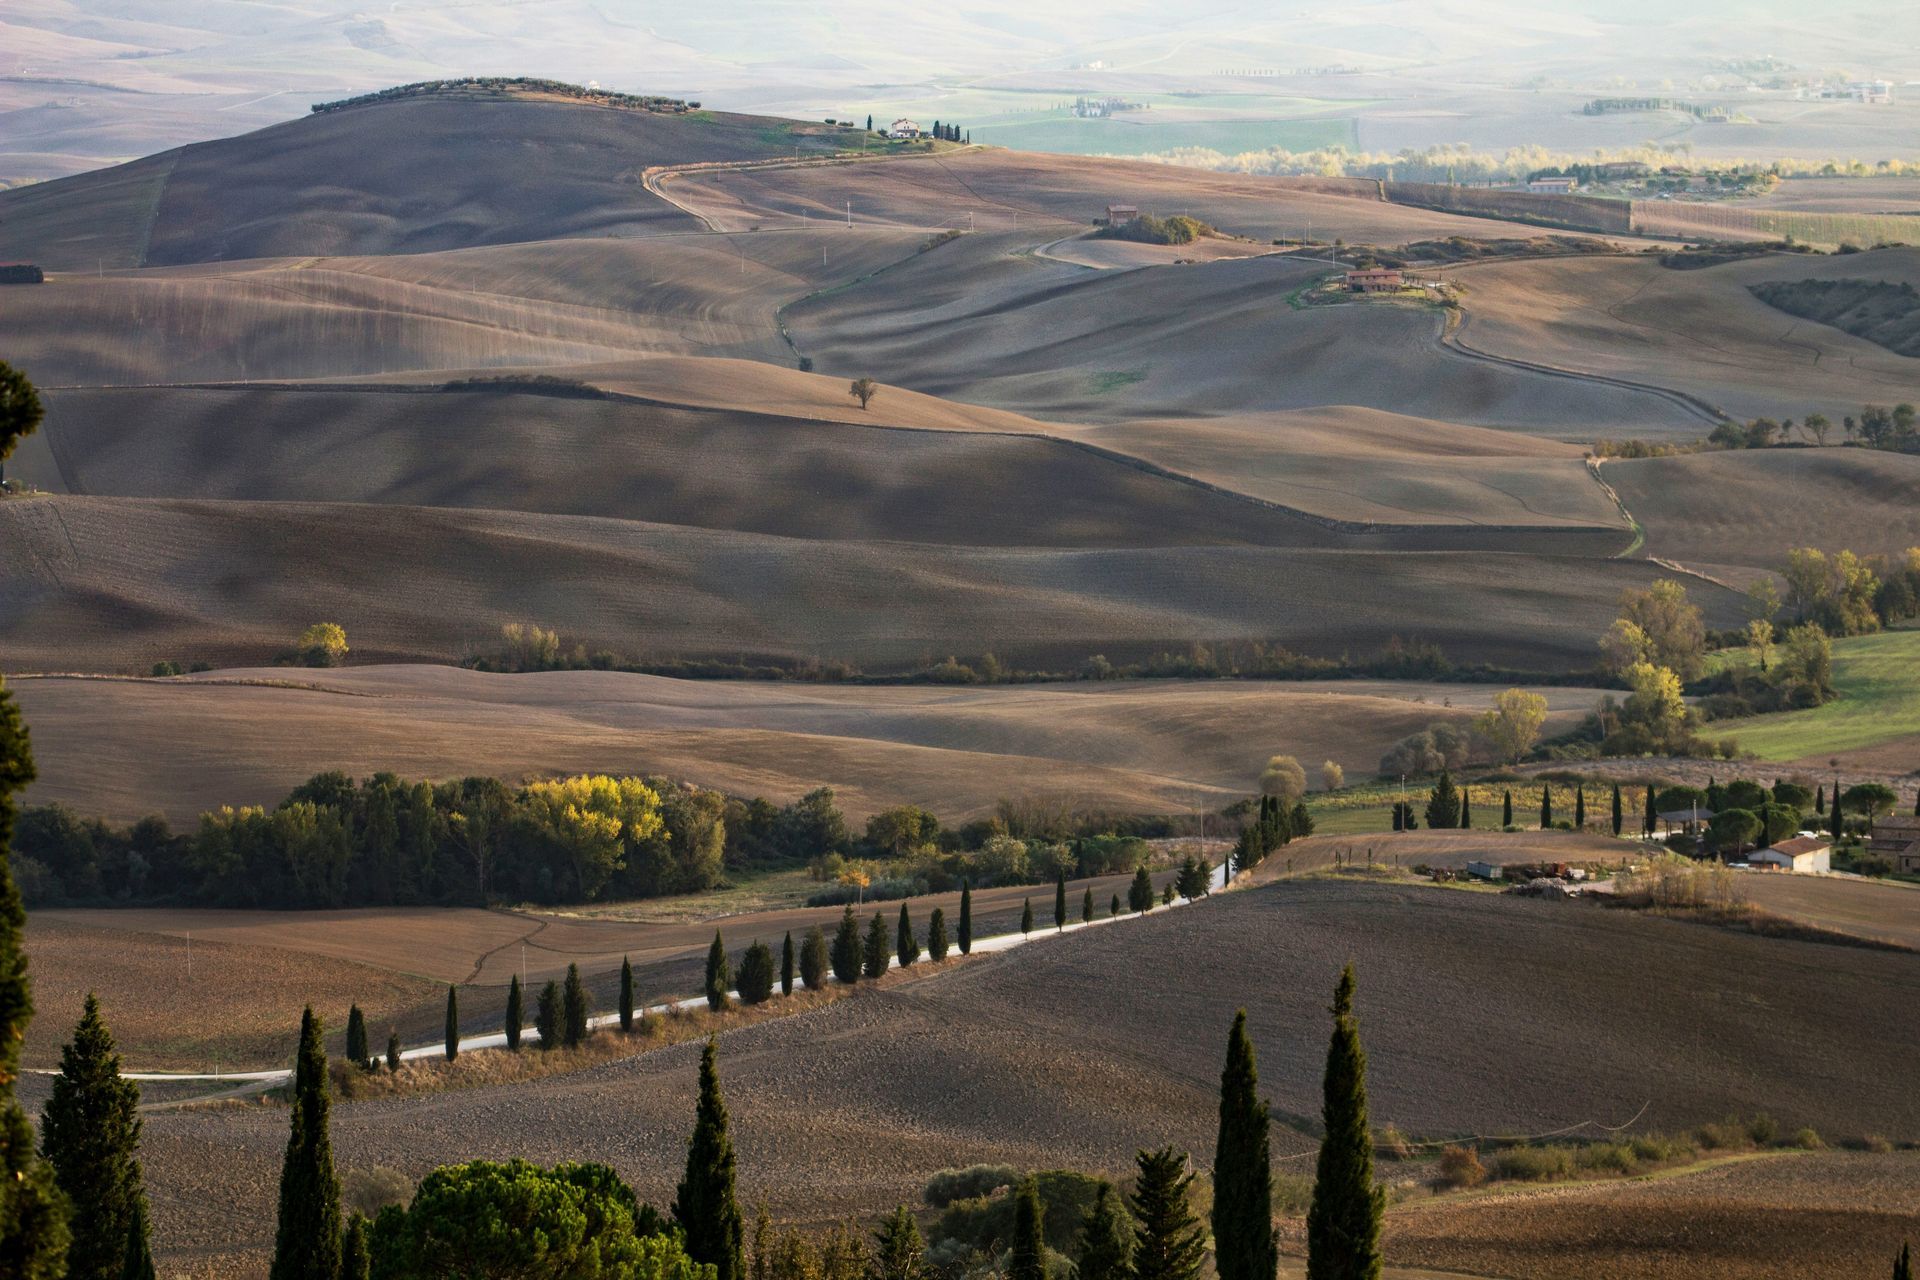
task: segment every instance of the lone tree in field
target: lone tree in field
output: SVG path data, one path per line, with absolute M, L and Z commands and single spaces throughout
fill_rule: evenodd
M 780 985 L 783 996 L 790 996 L 794 989 L 796 974 L 796 955 L 794 943 L 789 930 L 784 937 L 780 968 Z
M 577 963 L 569 963 L 563 994 L 564 1017 L 565 1021 L 564 1039 L 568 1048 L 576 1047 L 585 1041 L 590 1034 L 591 1000 L 582 978 Z
M 920 949 L 911 924 L 907 902 L 903 901 L 901 905 L 896 932 L 896 953 L 900 965 L 904 968 L 912 965 L 919 959 Z
M 1076 1263 L 1076 1280 L 1132 1280 L 1131 1261 L 1133 1237 L 1133 1225 L 1113 1185 L 1102 1180 L 1095 1201 L 1083 1224 Z
M 332 667 L 340 665 L 349 651 L 345 630 L 336 623 L 324 622 L 310 625 L 300 635 L 297 646 L 302 662 L 309 667 Z
M 1553 826 L 1553 812 L 1550 785 L 1543 785 L 1540 810 L 1540 829 L 1549 831 Z
M 872 1256 L 871 1280 L 921 1280 L 926 1273 L 924 1242 L 916 1221 L 905 1205 L 901 1204 L 886 1218 L 875 1232 Z M 761 1260 L 756 1256 L 756 1268 Z
M 535 1023 L 541 1050 L 552 1050 L 560 1047 L 564 1033 L 565 1019 L 562 995 L 557 981 L 549 980 L 542 989 L 537 1005 Z
M 338 1280 L 341 1260 L 341 1228 L 338 1184 L 330 1148 L 328 1079 L 321 1022 L 308 1007 L 304 1014 L 294 1079 L 290 1134 L 281 1177 L 276 1241 L 269 1280 Z
M 743 1258 L 744 1220 L 735 1193 L 735 1156 L 728 1130 L 728 1114 L 717 1079 L 717 1046 L 709 1037 L 702 1054 L 695 1126 L 688 1142 L 685 1174 L 678 1187 L 672 1213 L 685 1235 L 685 1251 L 695 1262 L 713 1265 L 717 1280 L 746 1280 Z
M 503 1019 L 503 1029 L 506 1047 L 512 1052 L 519 1052 L 524 1021 L 524 996 L 519 975 L 514 973 L 511 978 Z
M 25 913 L 10 867 L 10 845 L 16 813 L 14 796 L 36 778 L 26 727 L 4 682 L 0 678 L 0 1258 L 23 1280 L 61 1280 L 70 1239 L 65 1210 L 50 1166 L 35 1157 L 31 1124 L 13 1094 L 21 1047 L 32 1009 L 24 943 Z M 37 396 L 30 421 L 8 397 L 19 394 L 6 379 L 14 371 L 0 367 L 0 458 L 15 442 L 39 421 Z M 19 379 L 29 396 L 33 388 Z
M 370 1049 L 364 1015 L 358 1005 L 354 1004 L 350 1008 L 346 1037 L 346 1055 L 348 1060 L 361 1067 L 367 1066 L 370 1059 Z
M 1046 1280 L 1046 1250 L 1043 1228 L 1044 1212 L 1034 1178 L 1030 1174 L 1017 1188 L 1014 1198 L 1013 1236 L 1006 1280 Z
M 1354 976 L 1349 964 L 1338 981 L 1332 1013 L 1334 1021 L 1323 1081 L 1323 1134 L 1307 1225 L 1308 1247 L 1307 1280 L 1379 1280 L 1382 1264 L 1379 1242 L 1385 1195 L 1374 1183 L 1365 1076 L 1366 1060 L 1352 1011 Z
M 1619 837 L 1622 833 L 1624 825 L 1624 809 L 1622 792 L 1619 784 L 1615 782 L 1612 787 L 1611 802 L 1611 829 L 1614 836 Z
M 1576 831 L 1584 831 L 1586 824 L 1586 810 L 1583 785 L 1577 785 L 1576 791 L 1574 825 Z
M 1128 907 L 1136 913 L 1144 913 L 1152 910 L 1154 899 L 1154 892 L 1150 875 L 1144 865 L 1136 869 L 1136 874 L 1129 888 Z
M 851 985 L 859 982 L 861 971 L 861 951 L 858 930 L 852 905 L 848 905 L 844 912 L 833 943 L 831 961 L 834 974 L 842 983 Z
M 830 967 L 828 948 L 824 932 L 819 926 L 813 926 L 805 936 L 800 952 L 799 965 L 801 979 L 809 990 L 817 990 L 824 986 Z
M 731 982 L 730 968 L 720 931 L 716 932 L 706 960 L 704 992 L 711 1011 L 718 1012 L 723 1011 L 731 1005 L 728 993 Z
M 31 382 L 22 374 L 4 362 L 0 362 L 0 482 L 5 480 L 5 461 L 10 458 L 19 441 L 34 432 L 44 417 L 44 408 Z
M 1034 925 L 1034 919 L 1030 896 L 1024 900 L 1020 927 L 1023 935 L 1030 935 Z
M 850 384 L 849 391 L 852 397 L 858 401 L 861 409 L 865 411 L 879 389 L 879 384 L 869 377 L 861 377 Z
M 1496 696 L 1493 707 L 1476 718 L 1473 724 L 1474 731 L 1489 745 L 1500 763 L 1507 764 L 1518 760 L 1530 750 L 1537 741 L 1548 714 L 1548 702 L 1543 696 L 1512 687 Z
M 1095 904 L 1092 890 L 1090 884 L 1084 891 L 1081 907 L 1081 923 L 1092 923 L 1095 913 Z
M 890 961 L 890 950 L 885 923 L 881 913 L 876 911 L 870 921 L 863 948 L 863 976 L 876 980 L 887 972 Z
M 61 1067 L 41 1117 L 41 1149 L 59 1188 L 67 1197 L 72 1238 L 66 1261 L 68 1280 L 119 1280 L 131 1247 L 145 1251 L 144 1192 L 137 1152 L 140 1138 L 139 1087 L 120 1075 L 120 1059 L 95 997 L 89 994 L 72 1041 L 63 1049 Z M 142 1239 L 131 1239 L 137 1229 Z
M 629 957 L 623 957 L 620 981 L 618 1011 L 620 1027 L 623 1033 L 631 1034 L 634 1030 L 635 1012 L 635 990 L 633 972 Z
M 949 950 L 949 946 L 944 913 L 941 908 L 936 907 L 932 912 L 929 921 L 927 951 L 929 959 L 936 963 L 944 961 Z
M 1513 804 L 1511 790 L 1507 789 L 1503 793 L 1503 809 L 1502 824 L 1503 828 L 1513 826 Z
M 963 956 L 970 954 L 973 939 L 972 926 L 972 904 L 970 883 L 963 881 L 956 938 L 958 949 Z
M 1258 1096 L 1258 1079 L 1254 1050 L 1247 1033 L 1245 1010 L 1240 1010 L 1231 1027 L 1221 1085 L 1218 1134 L 1213 1174 L 1212 1230 L 1216 1244 L 1216 1266 L 1220 1280 L 1274 1280 L 1277 1270 L 1277 1247 L 1272 1228 L 1271 1167 L 1268 1106 Z
M 1194 1280 L 1200 1271 L 1204 1253 L 1204 1233 L 1188 1202 L 1194 1175 L 1188 1171 L 1186 1155 L 1168 1147 L 1153 1151 L 1141 1150 L 1136 1157 L 1139 1170 L 1130 1206 L 1137 1225 L 1132 1260 L 1132 1280 Z
M 451 1062 L 457 1059 L 459 1052 L 459 1041 L 460 1037 L 457 987 L 451 984 L 448 988 L 445 1016 L 445 1033 L 444 1054 L 447 1061 Z

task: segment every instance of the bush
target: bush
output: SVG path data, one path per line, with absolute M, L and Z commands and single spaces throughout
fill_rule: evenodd
M 412 1198 L 414 1182 L 398 1171 L 383 1165 L 367 1169 L 349 1169 L 341 1179 L 341 1199 L 343 1207 L 370 1219 L 388 1205 L 404 1205 Z
M 762 942 L 756 941 L 741 958 L 735 985 L 742 1004 L 752 1005 L 764 1002 L 771 996 L 775 979 L 775 963 L 771 950 Z
M 1408 1139 L 1395 1125 L 1389 1124 L 1381 1130 L 1376 1143 L 1377 1152 L 1395 1160 L 1408 1160 L 1413 1153 L 1411 1144 Z
M 1793 1134 L 1790 1143 L 1794 1147 L 1805 1150 L 1819 1150 L 1825 1145 L 1817 1131 L 1809 1127 L 1802 1127 Z
M 1478 1186 L 1486 1180 L 1486 1170 L 1473 1149 L 1462 1146 L 1448 1146 L 1442 1151 L 1438 1164 L 1439 1182 L 1446 1187 L 1464 1189 Z
M 938 1171 L 927 1182 L 923 1195 L 926 1204 L 933 1208 L 944 1208 L 957 1200 L 979 1198 L 999 1188 L 1014 1185 L 1021 1179 L 1019 1171 L 1008 1165 L 977 1164 L 961 1168 L 951 1168 Z
M 1695 1131 L 1694 1138 L 1698 1146 L 1705 1150 L 1732 1150 L 1745 1147 L 1750 1141 L 1747 1129 L 1738 1119 L 1731 1117 L 1722 1122 L 1701 1124 Z
M 1747 1126 L 1748 1137 L 1756 1146 L 1770 1146 L 1778 1140 L 1779 1133 L 1778 1124 L 1769 1116 L 1763 1113 L 1750 1120 Z
M 1495 1157 L 1495 1171 L 1501 1179 L 1519 1181 L 1545 1181 L 1570 1178 L 1575 1170 L 1571 1153 L 1566 1148 L 1519 1145 L 1500 1152 Z

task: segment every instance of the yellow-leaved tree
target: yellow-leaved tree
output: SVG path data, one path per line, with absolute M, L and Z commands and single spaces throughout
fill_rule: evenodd
M 625 864 L 627 852 L 636 844 L 659 836 L 663 830 L 659 795 L 639 778 L 585 775 L 532 783 L 525 788 L 524 818 L 538 833 L 562 848 L 569 859 L 576 885 L 554 887 L 558 895 L 574 888 L 582 899 L 591 900 Z
M 1544 696 L 1518 688 L 1509 688 L 1495 697 L 1493 707 L 1476 718 L 1473 728 L 1501 763 L 1512 763 L 1527 753 L 1538 739 L 1548 713 L 1548 703 Z

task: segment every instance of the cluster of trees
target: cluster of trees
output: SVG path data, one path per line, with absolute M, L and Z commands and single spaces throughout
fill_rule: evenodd
M 1201 238 L 1220 236 L 1217 229 L 1204 222 L 1186 215 L 1173 215 L 1164 219 L 1146 213 L 1131 220 L 1115 225 L 1102 226 L 1095 234 L 1097 238 L 1108 238 L 1160 245 L 1185 245 Z
M 1377 771 L 1384 776 L 1426 777 L 1443 771 L 1464 769 L 1477 755 L 1501 763 L 1511 763 L 1525 757 L 1538 742 L 1549 708 L 1544 696 L 1516 687 L 1498 693 L 1489 709 L 1478 716 L 1466 728 L 1454 723 L 1436 722 L 1399 740 L 1382 756 Z
M 474 905 L 500 900 L 558 903 L 694 892 L 716 886 L 730 868 L 805 861 L 848 844 L 846 825 L 831 789 L 821 788 L 783 807 L 653 778 L 586 775 L 531 783 L 516 790 L 489 776 L 429 785 L 381 773 L 357 783 L 343 772 L 315 775 L 273 809 L 226 807 L 204 815 L 196 831 L 177 835 L 157 816 L 120 829 L 57 805 L 28 810 L 21 820 L 16 870 L 31 903 L 174 900 L 225 906 L 314 908 L 404 904 Z
M 1807 443 L 1820 447 L 1826 446 L 1837 425 L 1846 443 L 1876 449 L 1903 452 L 1920 452 L 1920 412 L 1911 402 L 1892 406 L 1866 405 L 1857 416 L 1844 414 L 1838 424 L 1819 412 L 1807 414 L 1797 426 Z M 1778 421 L 1762 417 L 1743 423 L 1729 421 L 1718 425 L 1708 436 L 1708 445 L 1723 449 L 1757 449 L 1792 443 L 1797 424 L 1790 418 Z
M 1847 636 L 1867 633 L 1920 615 L 1920 546 L 1896 556 L 1861 556 L 1844 549 L 1830 555 L 1814 548 L 1792 548 L 1778 571 L 1787 585 L 1784 601 L 1770 594 L 1767 588 L 1755 588 L 1755 606 L 1761 621 L 1772 622 L 1782 609 L 1795 621 L 1814 624 L 1830 635 Z
M 849 855 L 835 851 L 813 859 L 808 870 L 827 886 L 809 896 L 808 905 L 819 906 L 855 901 L 900 899 L 953 890 L 965 883 L 981 887 L 1048 883 L 1065 878 L 1090 878 L 1150 866 L 1161 856 L 1143 838 L 1109 832 L 1064 838 L 1015 836 L 991 821 L 952 831 L 939 830 L 930 813 L 900 808 L 870 819 L 866 838 Z M 897 821 L 913 814 L 923 815 L 924 823 Z
M 1311 835 L 1314 824 L 1299 791 L 1264 794 L 1259 798 L 1257 812 L 1242 829 L 1229 858 L 1229 874 L 1238 874 L 1259 865 L 1268 855 L 1296 839 Z M 1291 760 L 1291 757 L 1276 757 L 1275 760 Z M 1192 897 L 1182 887 L 1183 895 Z
M 654 95 L 637 95 L 586 87 L 556 80 L 527 77 L 470 76 L 458 78 L 409 83 L 343 99 L 311 105 L 311 112 L 316 114 L 376 103 L 452 93 L 473 93 L 490 94 L 527 93 L 568 98 L 596 105 L 622 107 L 652 111 L 678 112 L 698 108 L 700 103 Z
M 962 131 L 959 125 L 948 122 L 944 123 L 936 120 L 928 131 L 928 135 L 936 139 L 957 143 L 962 141 Z

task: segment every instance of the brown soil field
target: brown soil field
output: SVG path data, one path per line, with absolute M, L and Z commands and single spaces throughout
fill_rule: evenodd
M 1889 881 L 1758 873 L 1741 876 L 1736 882 L 1745 899 L 1766 911 L 1821 928 L 1872 940 L 1890 942 L 1920 950 L 1920 887 Z
M 315 772 L 337 768 L 361 777 L 379 770 L 436 779 L 480 771 L 517 781 L 554 772 L 658 773 L 744 794 L 788 799 L 825 784 L 858 819 L 893 804 L 919 803 L 956 822 L 990 811 L 1001 797 L 1060 796 L 1125 811 L 1180 812 L 1250 792 L 1268 755 L 1293 753 L 1313 768 L 1332 757 L 1359 778 L 1397 738 L 1437 721 L 1463 722 L 1487 705 L 1500 686 L 1372 682 L 1291 683 L 1142 681 L 962 688 L 706 682 L 602 672 L 489 675 L 442 666 L 349 668 L 322 674 L 269 669 L 165 680 L 22 679 L 9 682 L 32 727 L 41 776 L 27 799 L 129 820 L 157 810 L 182 825 L 220 804 L 272 804 Z M 1548 687 L 1553 726 L 1569 724 L 1600 696 L 1593 690 Z
M 1450 1197 L 1389 1213 L 1385 1235 L 1386 1255 L 1398 1261 L 1526 1280 L 1578 1280 L 1599 1275 L 1627 1280 L 1768 1280 L 1788 1276 L 1877 1276 L 1890 1268 L 1902 1245 L 1920 1233 L 1920 1155 L 1905 1151 L 1893 1154 L 1827 1152 L 1738 1161 L 1695 1173 L 1647 1180 L 1506 1191 L 1489 1195 Z
M 742 1198 L 809 1221 L 892 1206 L 936 1168 L 985 1160 L 1121 1171 L 1137 1146 L 1166 1141 L 1204 1154 L 1214 1138 L 1220 1041 L 1236 1007 L 1247 1006 L 1277 1121 L 1276 1154 L 1289 1170 L 1309 1164 L 1312 1140 L 1289 1126 L 1318 1109 L 1327 991 L 1344 961 L 1357 960 L 1375 1121 L 1418 1134 L 1537 1133 L 1590 1121 L 1672 1127 L 1764 1109 L 1787 1125 L 1811 1123 L 1833 1138 L 1874 1128 L 1897 1140 L 1920 1135 L 1920 1105 L 1902 1083 L 1918 1034 L 1884 1012 L 1911 1000 L 1920 972 L 1916 956 L 1750 937 L 1590 907 L 1430 889 L 1316 881 L 1281 883 L 969 964 L 721 1035 L 721 1065 L 739 1153 Z M 650 1200 L 663 1201 L 680 1171 L 698 1051 L 685 1044 L 526 1086 L 335 1106 L 335 1154 L 345 1168 L 388 1165 L 416 1175 L 447 1159 L 607 1159 Z M 234 1108 L 149 1116 L 144 1153 L 161 1249 L 174 1264 L 196 1265 L 265 1248 L 286 1120 L 280 1109 Z M 1835 1088 L 1834 1062 L 1846 1062 L 1845 1088 Z M 1196 987 L 1196 966 L 1215 975 Z
M 1855 214 L 1877 214 L 1920 213 L 1920 178 L 1909 177 L 1836 178 L 1789 178 L 1782 181 L 1773 191 L 1749 202 L 1754 209 Z
M 64 497 L 0 502 L 0 541 L 23 551 L 0 565 L 0 642 L 11 670 L 143 670 L 162 658 L 236 666 L 270 660 L 316 617 L 340 622 L 368 660 L 455 658 L 493 645 L 503 622 L 533 618 L 589 645 L 638 654 L 795 656 L 910 665 L 989 649 L 1023 667 L 1076 666 L 1098 652 L 1118 660 L 1193 643 L 1257 637 L 1305 652 L 1368 654 L 1405 635 L 1440 644 L 1450 659 L 1532 669 L 1584 669 L 1624 590 L 1664 572 L 1642 562 L 1501 553 L 1320 551 L 1251 547 L 1076 549 L 955 548 L 903 543 L 831 543 L 585 517 L 386 506 Z M 1736 625 L 1740 596 L 1700 582 L 1693 593 L 1715 627 Z
M 1902 248 L 1830 257 L 1781 253 L 1697 270 L 1668 270 L 1652 259 L 1552 260 L 1476 264 L 1455 272 L 1467 289 L 1463 341 L 1476 350 L 1559 368 L 1630 379 L 1687 392 L 1737 417 L 1801 418 L 1815 410 L 1836 421 L 1865 404 L 1920 399 L 1920 364 L 1828 326 L 1786 316 L 1748 293 L 1747 285 L 1778 280 L 1853 278 L 1910 282 L 1920 279 L 1920 250 Z M 1691 438 L 1705 435 L 1704 423 L 1666 433 Z
M 645 190 L 640 175 L 650 165 L 791 155 L 794 145 L 820 146 L 791 135 L 784 121 L 711 113 L 685 117 L 550 101 L 457 101 L 421 98 L 306 117 L 234 138 L 193 145 L 138 162 L 134 173 L 118 167 L 0 195 L 0 217 L 7 221 L 9 252 L 55 270 L 92 270 L 100 259 L 119 267 L 294 256 L 413 252 L 556 238 L 627 236 L 696 229 L 699 223 Z M 432 137 L 431 160 L 423 167 L 420 150 L 388 144 L 403 137 Z M 436 193 L 422 201 L 423 185 Z
M 1920 543 L 1920 457 L 1854 448 L 1719 451 L 1658 459 L 1614 460 L 1603 465 L 1604 476 L 1646 530 L 1646 553 L 1693 566 L 1738 566 L 1754 569 L 1778 569 L 1790 548 L 1810 546 L 1868 554 L 1897 554 Z

